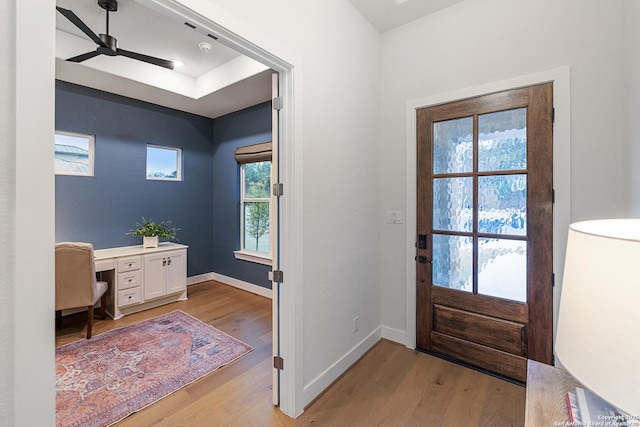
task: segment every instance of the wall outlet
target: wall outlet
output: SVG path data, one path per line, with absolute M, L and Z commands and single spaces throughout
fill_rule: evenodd
M 402 224 L 403 222 L 403 212 L 401 211 L 387 211 L 387 223 L 390 224 Z
M 354 333 L 358 332 L 359 328 L 359 316 L 355 316 L 353 320 L 353 331 Z

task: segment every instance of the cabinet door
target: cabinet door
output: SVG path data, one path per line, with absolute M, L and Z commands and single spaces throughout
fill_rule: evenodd
M 166 293 L 169 294 L 183 292 L 186 288 L 186 250 L 168 252 L 166 255 L 167 259 L 166 272 Z
M 148 300 L 160 297 L 166 295 L 166 280 L 165 276 L 166 264 L 166 253 L 145 255 L 144 260 L 144 296 L 145 300 Z

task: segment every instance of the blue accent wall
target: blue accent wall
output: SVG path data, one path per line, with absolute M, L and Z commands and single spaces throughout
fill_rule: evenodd
M 178 233 L 178 242 L 188 245 L 188 276 L 213 272 L 213 227 L 212 214 L 214 207 L 212 195 L 213 179 L 213 149 L 212 140 L 214 120 L 63 82 L 56 81 L 56 130 L 95 135 L 95 176 L 89 177 L 56 175 L 56 241 L 84 241 L 93 243 L 95 248 L 135 245 L 141 244 L 141 237 L 126 234 L 143 217 L 157 221 L 172 220 L 172 225 L 181 229 Z M 183 148 L 183 181 L 177 182 L 146 180 L 146 147 L 148 143 Z
M 158 221 L 171 220 L 173 226 L 180 228 L 177 241 L 188 246 L 188 277 L 213 272 L 268 288 L 272 286 L 268 278 L 269 266 L 234 259 L 233 251 L 240 248 L 239 226 L 239 168 L 234 157 L 236 147 L 271 141 L 271 103 L 267 102 L 214 120 L 65 82 L 56 81 L 56 130 L 95 135 L 95 164 L 93 177 L 56 175 L 56 241 L 90 241 L 96 249 L 141 244 L 141 237 L 126 234 L 144 217 Z M 183 181 L 178 182 L 146 180 L 146 147 L 148 143 L 183 148 Z
M 213 219 L 213 238 L 214 242 L 213 253 L 214 272 L 269 288 L 271 288 L 271 283 L 268 279 L 268 273 L 272 267 L 235 259 L 233 251 L 239 249 L 240 245 L 239 229 L 240 225 L 240 170 L 234 156 L 235 150 L 239 147 L 271 141 L 271 103 L 267 102 L 215 119 L 213 137 L 214 146 L 213 161 L 213 198 L 214 202 Z

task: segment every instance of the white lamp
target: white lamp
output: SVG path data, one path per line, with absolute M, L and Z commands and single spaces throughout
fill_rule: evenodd
M 640 219 L 617 219 L 579 222 L 570 224 L 556 340 L 556 353 L 563 366 L 579 381 L 611 404 L 633 416 L 640 416 Z

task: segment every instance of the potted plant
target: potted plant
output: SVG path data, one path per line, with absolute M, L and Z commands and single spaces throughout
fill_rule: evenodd
M 128 234 L 143 236 L 143 248 L 157 248 L 159 243 L 159 238 L 163 238 L 171 240 L 177 240 L 176 233 L 180 228 L 176 228 L 170 227 L 171 221 L 168 220 L 157 223 L 150 219 L 148 220 L 143 217 L 142 222 L 136 223 L 136 229 L 130 230 Z

